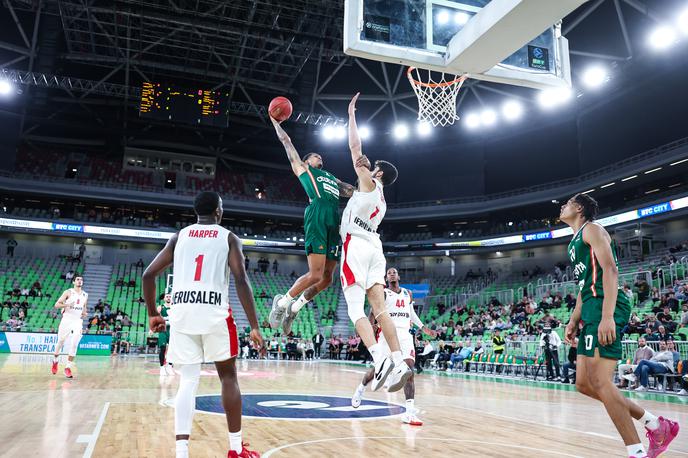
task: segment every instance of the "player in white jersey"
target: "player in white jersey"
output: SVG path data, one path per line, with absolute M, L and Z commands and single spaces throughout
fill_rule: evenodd
M 51 371 L 53 375 L 57 373 L 58 369 L 59 355 L 66 342 L 68 342 L 67 348 L 68 358 L 64 373 L 67 378 L 73 378 L 72 365 L 76 355 L 79 343 L 82 337 L 83 321 L 87 314 L 87 307 L 88 294 L 82 289 L 83 285 L 83 277 L 78 275 L 73 278 L 73 287 L 63 292 L 57 301 L 54 307 L 62 310 L 62 315 L 58 330 L 58 341 L 56 345 Z
M 387 270 L 386 279 L 389 287 L 385 289 L 385 305 L 391 319 L 394 323 L 403 357 L 409 368 L 413 370 L 415 359 L 415 348 L 413 336 L 410 332 L 411 324 L 414 324 L 426 334 L 435 337 L 436 332 L 424 326 L 414 310 L 412 292 L 399 286 L 400 279 L 397 269 L 393 267 Z M 423 423 L 417 417 L 414 405 L 415 393 L 414 375 L 410 376 L 404 387 L 404 391 L 406 402 L 406 411 L 401 422 L 420 427 Z M 362 381 L 357 388 L 351 401 L 352 407 L 356 408 L 360 406 L 365 389 L 369 382 L 373 380 L 374 372 L 372 367 L 364 376 Z M 378 330 L 378 343 L 386 354 L 391 353 L 385 338 Z M 373 319 L 372 314 L 369 319 Z
M 174 264 L 173 275 L 172 306 L 169 312 L 170 340 L 167 358 L 181 374 L 175 405 L 176 457 L 189 457 L 188 446 L 195 408 L 195 398 L 202 362 L 214 362 L 222 385 L 222 402 L 228 424 L 230 449 L 227 458 L 246 458 L 259 457 L 259 453 L 248 450 L 242 443 L 241 430 L 241 395 L 238 383 L 235 362 L 239 349 L 236 327 L 228 299 L 230 270 L 234 278 L 237 294 L 251 326 L 250 339 L 262 349 L 263 342 L 258 323 L 251 285 L 246 274 L 241 241 L 237 236 L 220 225 L 222 217 L 222 200 L 216 192 L 202 192 L 194 199 L 194 210 L 197 215 L 197 223 L 184 228 L 172 237 L 143 274 L 143 293 L 149 315 L 149 327 L 154 333 L 165 330 L 165 321 L 156 308 L 156 279 L 170 264 Z
M 361 161 L 363 157 L 355 116 L 355 105 L 359 94 L 355 94 L 349 106 L 349 144 L 352 160 L 358 179 L 358 187 L 348 202 L 342 216 L 340 234 L 343 241 L 343 254 L 340 268 L 342 288 L 347 302 L 349 316 L 355 326 L 357 332 L 370 352 L 375 366 L 375 374 L 372 389 L 376 390 L 383 385 L 389 375 L 388 391 L 396 391 L 402 388 L 412 373 L 403 360 L 394 326 L 385 307 L 384 296 L 385 272 L 386 264 L 379 235 L 377 229 L 386 212 L 386 204 L 384 196 L 383 187 L 394 183 L 398 175 L 397 169 L 390 163 L 385 161 L 377 161 L 371 172 L 369 160 Z M 364 311 L 364 304 L 366 296 L 371 305 L 375 318 L 380 324 L 388 344 L 392 351 L 390 356 L 385 355 L 380 345 L 376 343 L 372 327 Z

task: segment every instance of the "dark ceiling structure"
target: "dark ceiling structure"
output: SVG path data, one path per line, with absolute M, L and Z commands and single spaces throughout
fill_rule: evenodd
M 290 97 L 297 112 L 288 127 L 296 143 L 312 148 L 320 147 L 319 130 L 326 125 L 342 121 L 350 95 L 361 90 L 360 117 L 383 133 L 397 120 L 413 121 L 418 110 L 415 96 L 403 75 L 404 67 L 345 56 L 342 51 L 343 0 L 3 0 L 0 10 L 0 71 L 22 90 L 13 101 L 0 101 L 0 113 L 18 118 L 20 140 L 26 144 L 88 142 L 112 153 L 132 144 L 156 145 L 210 155 L 243 155 L 268 162 L 282 157 L 276 141 L 266 147 L 265 136 L 271 134 L 265 106 L 275 94 Z M 603 62 L 610 70 L 610 81 L 599 95 L 577 90 L 577 101 L 555 114 L 538 112 L 533 90 L 468 80 L 458 99 L 460 114 L 510 98 L 526 103 L 529 122 L 500 131 L 500 136 L 526 135 L 535 128 L 556 130 L 566 119 L 574 121 L 625 94 L 657 73 L 670 71 L 672 62 L 658 63 L 645 44 L 649 29 L 669 20 L 685 2 L 678 0 L 591 0 L 563 20 L 563 32 L 570 42 L 574 86 L 578 88 L 582 70 L 590 62 Z M 226 129 L 177 125 L 138 117 L 139 92 L 144 81 L 170 82 L 191 88 L 226 89 L 230 96 L 230 126 Z M 458 124 L 425 143 L 425 149 L 442 151 L 450 141 L 470 145 L 492 141 L 496 133 L 469 133 Z M 393 144 L 389 135 L 379 135 L 382 146 Z M 476 192 L 493 192 L 486 184 Z

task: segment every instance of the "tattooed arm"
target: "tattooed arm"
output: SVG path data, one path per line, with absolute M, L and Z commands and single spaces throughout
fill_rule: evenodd
M 284 147 L 292 169 L 295 175 L 298 177 L 306 171 L 306 166 L 301 159 L 289 136 L 282 128 L 279 122 L 270 117 L 278 137 Z

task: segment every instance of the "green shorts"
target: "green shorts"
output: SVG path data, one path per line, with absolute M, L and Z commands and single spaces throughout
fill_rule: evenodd
M 158 335 L 158 345 L 159 347 L 168 345 L 169 339 L 169 332 L 159 332 Z
M 606 346 L 599 345 L 598 336 L 598 330 L 599 322 L 593 322 L 591 323 L 585 323 L 581 332 L 577 349 L 577 354 L 588 357 L 595 357 L 595 348 L 599 349 L 600 357 L 617 360 L 622 358 L 621 332 L 623 327 L 616 325 L 616 338 L 614 342 Z
M 595 348 L 598 348 L 600 356 L 604 358 L 615 359 L 621 359 L 622 355 L 622 346 L 621 344 L 622 330 L 629 321 L 630 311 L 630 304 L 627 298 L 619 292 L 614 314 L 614 319 L 616 327 L 616 340 L 607 346 L 600 346 L 598 340 L 598 328 L 601 318 L 603 298 L 589 298 L 584 301 L 582 305 L 582 320 L 584 324 L 579 340 L 577 349 L 578 355 L 582 355 L 588 357 L 595 357 Z
M 341 241 L 339 233 L 339 227 L 341 218 L 338 207 L 331 205 L 324 205 L 314 202 L 306 208 L 304 218 L 305 244 L 306 254 L 324 254 L 328 260 L 338 260 Z

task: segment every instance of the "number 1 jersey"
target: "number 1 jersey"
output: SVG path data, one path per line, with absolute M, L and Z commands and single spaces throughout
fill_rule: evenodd
M 228 230 L 218 225 L 195 224 L 182 229 L 179 233 L 174 252 L 172 302 L 169 314 L 170 325 L 179 332 L 187 334 L 208 334 L 219 322 L 227 320 L 229 313 L 229 274 L 228 257 L 229 253 Z

